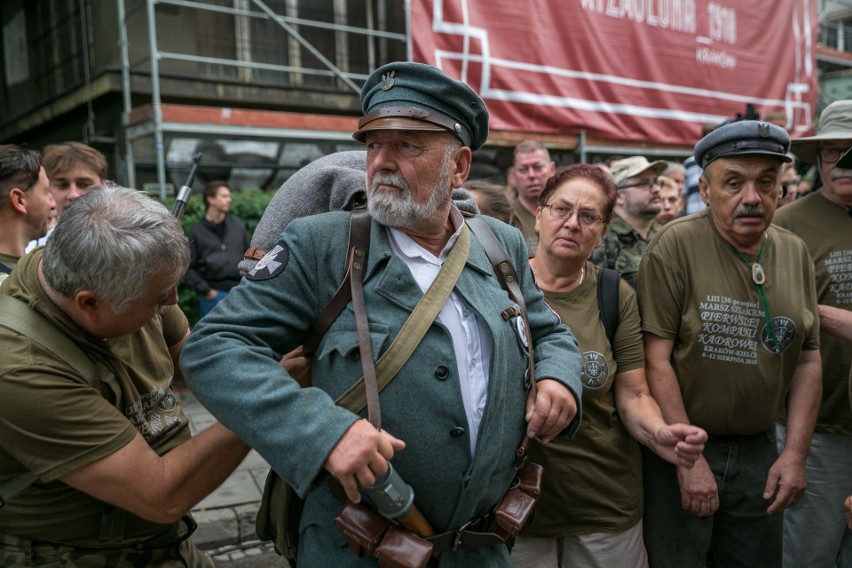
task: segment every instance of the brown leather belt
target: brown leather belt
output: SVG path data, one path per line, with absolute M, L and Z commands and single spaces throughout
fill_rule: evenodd
M 460 548 L 474 548 L 492 546 L 505 543 L 505 540 L 495 533 L 491 532 L 486 532 L 491 523 L 491 513 L 469 522 L 458 529 L 426 538 L 433 546 L 433 555 L 437 555 L 447 550 L 456 550 Z
M 492 515 L 489 513 L 476 519 L 469 521 L 456 530 L 447 531 L 425 539 L 433 545 L 433 555 L 437 556 L 447 550 L 456 550 L 460 548 L 474 548 L 505 543 L 506 541 L 497 534 L 486 531 L 491 526 Z M 347 502 L 347 497 L 338 479 L 330 475 L 326 480 L 326 484 L 334 497 L 343 503 Z

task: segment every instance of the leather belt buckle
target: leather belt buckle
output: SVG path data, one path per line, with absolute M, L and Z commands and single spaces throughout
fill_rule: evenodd
M 453 541 L 451 548 L 452 551 L 457 551 L 461 543 L 464 535 L 463 534 L 466 529 L 470 526 L 473 521 L 474 520 L 470 520 L 460 527 L 457 530 L 454 536 Z

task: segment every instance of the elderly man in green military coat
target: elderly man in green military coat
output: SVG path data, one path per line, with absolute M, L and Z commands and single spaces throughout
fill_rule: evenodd
M 291 222 L 278 243 L 218 307 L 196 327 L 183 353 L 182 366 L 195 393 L 214 414 L 263 455 L 275 469 L 306 501 L 300 527 L 299 566 L 371 566 L 377 561 L 359 557 L 346 546 L 347 539 L 333 524 L 342 504 L 322 480 L 326 471 L 338 480 L 350 501 L 360 502 L 360 490 L 386 472 L 388 460 L 415 492 L 415 503 L 438 533 L 458 530 L 495 508 L 515 476 L 515 453 L 525 436 L 547 440 L 572 433 L 579 421 L 579 355 L 574 337 L 545 304 L 531 277 L 524 240 L 517 230 L 493 220 L 486 221 L 514 264 L 528 314 L 530 337 L 518 322 L 518 306 L 501 286 L 479 240 L 473 238 L 462 272 L 437 317 L 397 375 L 380 394 L 383 430 L 333 402 L 362 376 L 358 337 L 350 303 L 326 331 L 312 361 L 312 387 L 302 388 L 278 364 L 279 358 L 299 345 L 345 275 L 349 212 L 332 212 Z M 487 139 L 488 110 L 473 90 L 431 66 L 401 62 L 379 67 L 362 88 L 363 117 L 354 138 L 367 144 L 367 199 L 372 219 L 363 286 L 374 360 L 386 351 L 463 233 L 465 222 L 451 201 L 451 192 L 468 178 L 472 154 Z M 435 566 L 511 566 L 506 545 L 476 546 L 467 540 L 435 557 Z M 537 395 L 527 402 L 528 341 L 534 346 Z

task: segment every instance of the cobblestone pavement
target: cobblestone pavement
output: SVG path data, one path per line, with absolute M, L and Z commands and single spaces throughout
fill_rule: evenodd
M 248 541 L 237 545 L 226 546 L 218 549 L 208 551 L 212 556 L 218 567 L 223 568 L 286 568 L 290 566 L 289 562 L 275 553 L 271 543 L 258 541 Z
M 222 485 L 195 506 L 192 513 L 198 525 L 192 541 L 202 550 L 212 550 L 240 546 L 244 543 L 253 541 L 259 544 L 255 531 L 255 520 L 260 501 L 265 480 L 270 467 L 257 452 L 252 451 Z M 188 387 L 182 386 L 174 389 L 175 395 L 180 402 L 189 420 L 192 433 L 196 435 L 214 423 L 215 419 L 201 404 Z M 277 566 L 287 566 L 279 562 Z

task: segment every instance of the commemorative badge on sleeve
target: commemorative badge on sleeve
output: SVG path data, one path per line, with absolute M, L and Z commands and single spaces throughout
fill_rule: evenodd
M 264 280 L 272 278 L 279 274 L 287 265 L 289 253 L 285 245 L 279 241 L 272 250 L 269 251 L 254 267 L 246 276 L 249 280 Z

